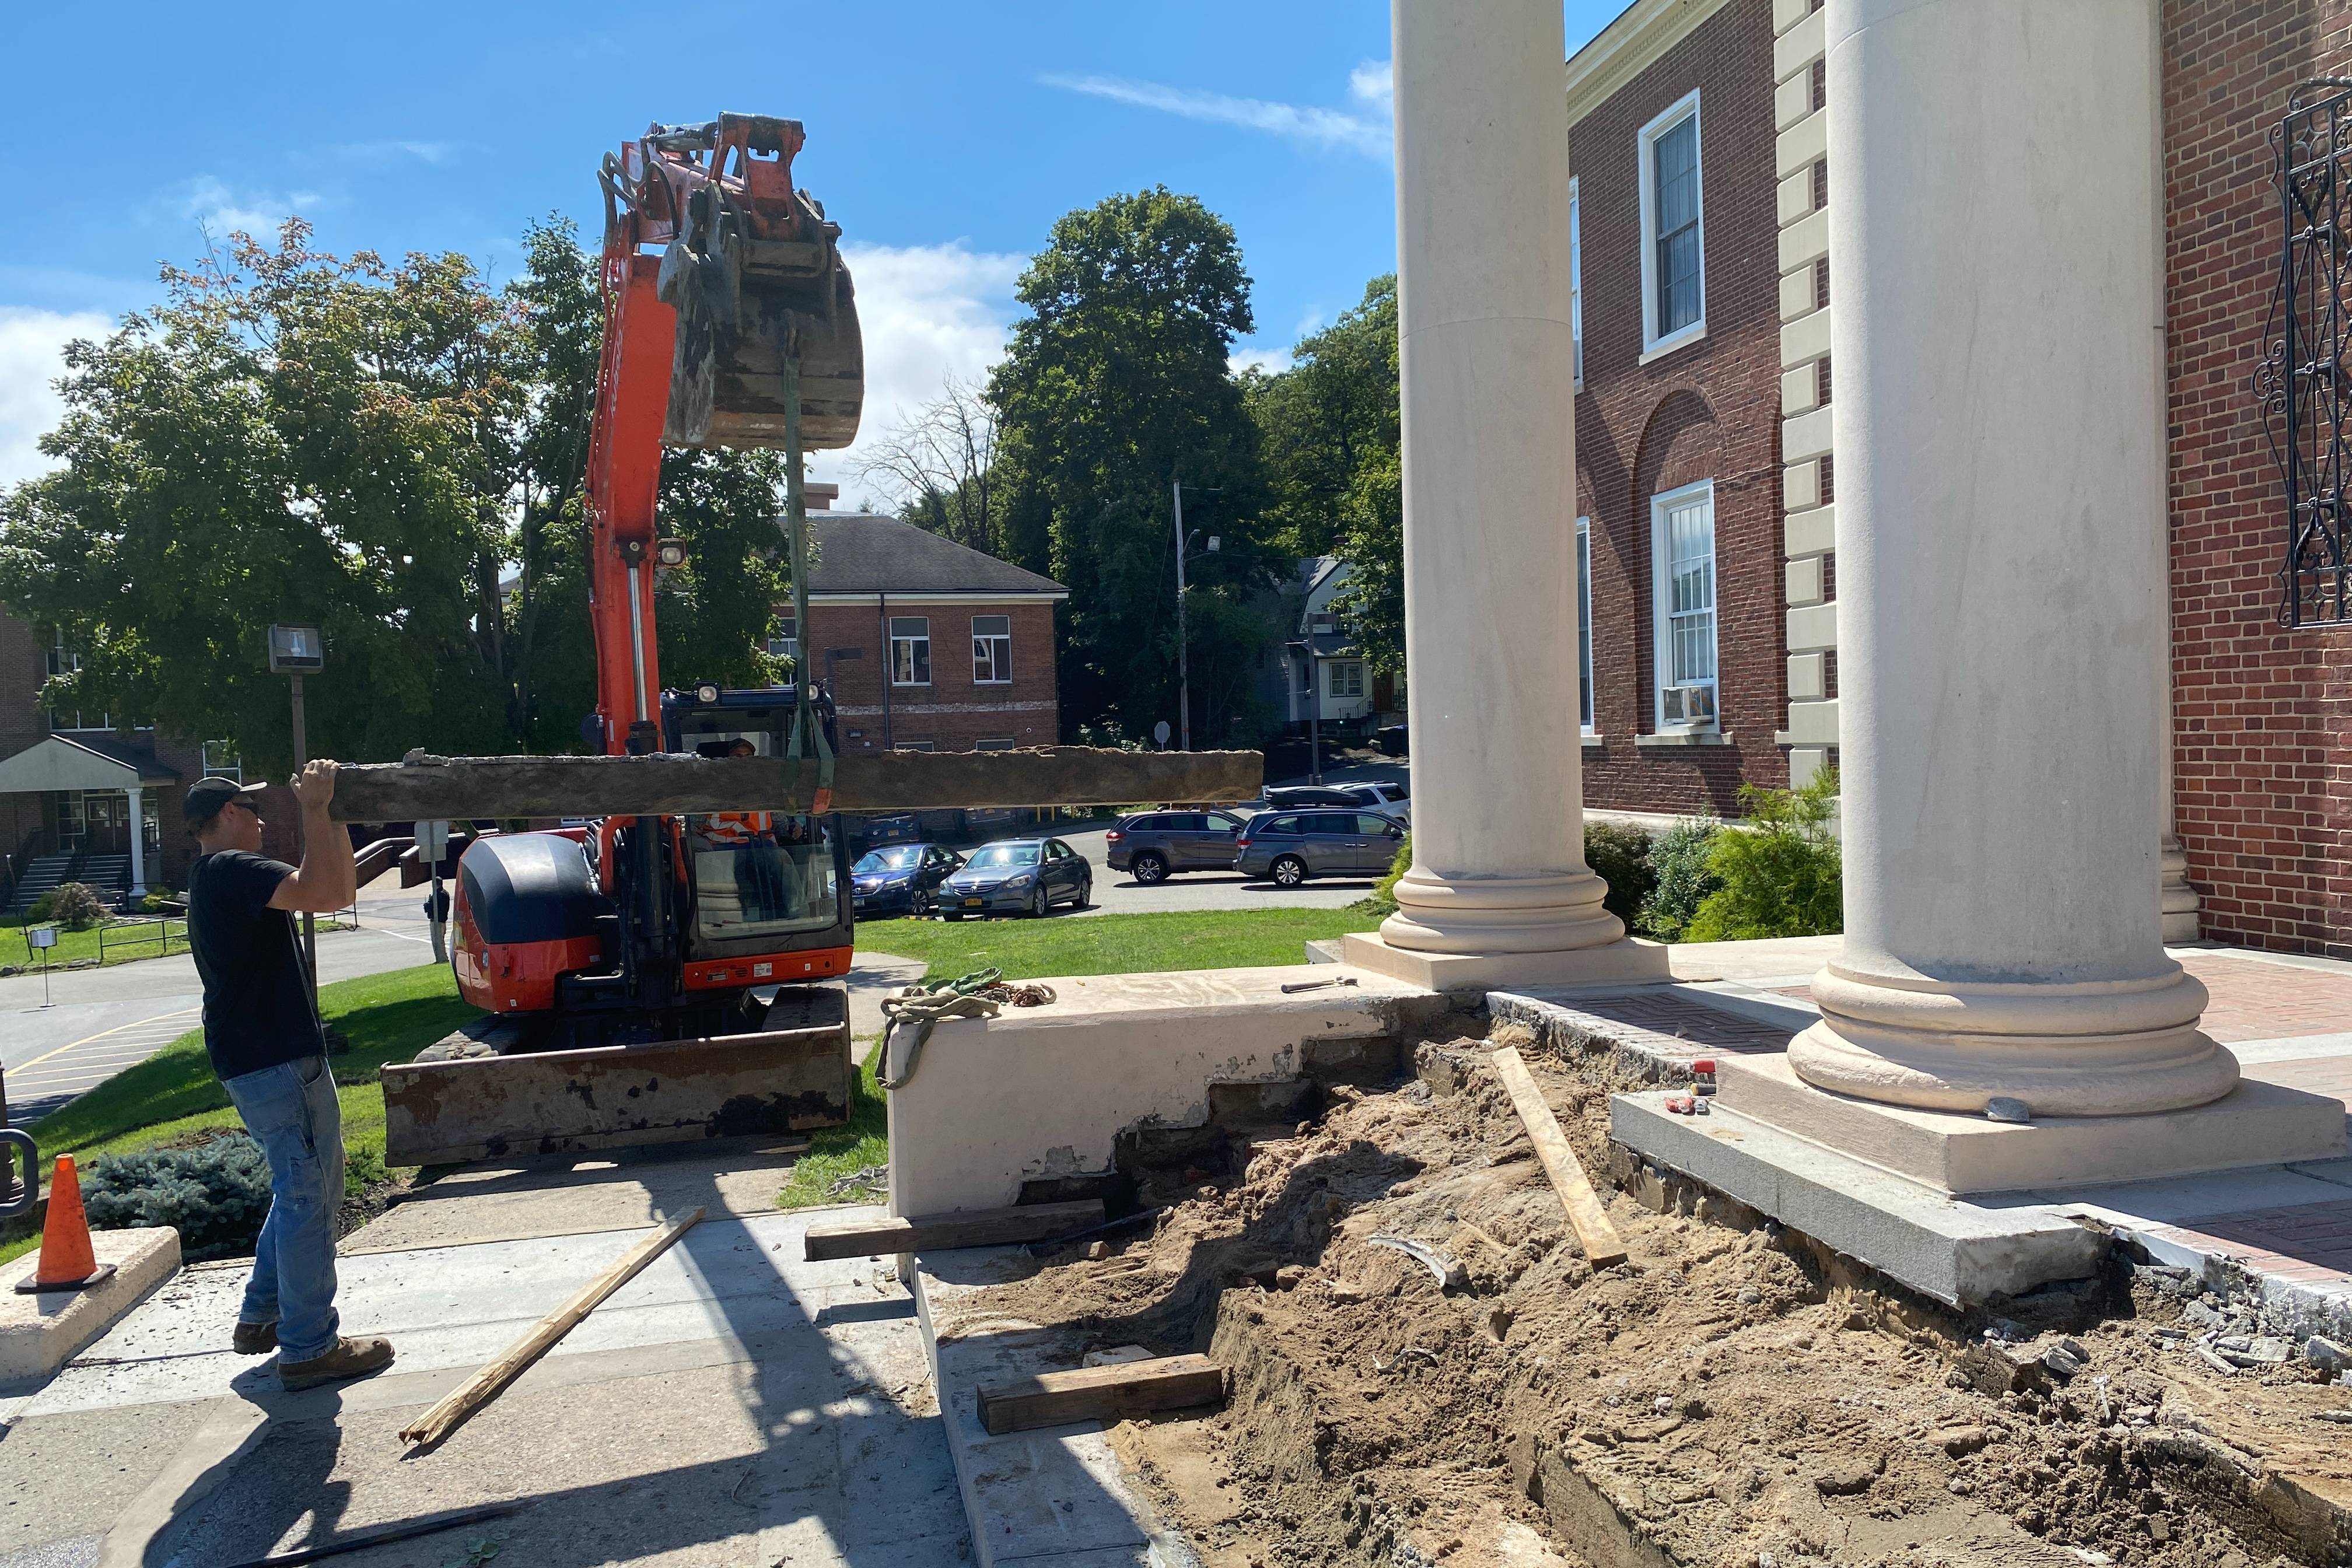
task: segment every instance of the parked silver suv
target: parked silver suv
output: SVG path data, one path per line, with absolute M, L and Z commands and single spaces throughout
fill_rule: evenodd
M 1107 863 L 1110 869 L 1129 872 L 1137 883 L 1148 885 L 1160 882 L 1174 872 L 1197 870 L 1230 870 L 1234 868 L 1236 841 L 1245 819 L 1219 810 L 1169 810 L 1135 814 L 1118 820 L 1106 834 Z
M 1282 887 L 1295 887 L 1314 875 L 1381 875 L 1389 869 L 1405 831 L 1402 825 L 1384 815 L 1359 811 L 1309 810 L 1263 813 L 1250 819 L 1236 842 L 1235 868 L 1255 879 L 1269 879 Z

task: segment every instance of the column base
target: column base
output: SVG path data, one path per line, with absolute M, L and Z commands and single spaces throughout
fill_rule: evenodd
M 2188 879 L 2188 863 L 2185 851 L 2175 836 L 2165 835 L 2160 848 L 2162 918 L 2162 941 L 2168 945 L 2189 944 L 2201 941 L 2200 898 Z
M 1378 933 L 1349 933 L 1341 938 L 1343 963 L 1437 992 L 1665 982 L 1671 980 L 1666 945 L 1647 940 L 1624 938 L 1597 946 L 1545 952 L 1469 953 L 1431 952 L 1394 946 Z
M 1791 1041 L 1787 1058 L 1794 1071 L 1816 1089 L 1882 1104 L 1979 1114 L 1995 1097 L 2020 1100 L 2035 1118 L 2147 1115 L 2204 1104 L 2228 1094 L 2239 1078 L 2237 1061 L 2196 1027 L 2208 997 L 2205 986 L 2168 960 L 2155 973 L 2126 979 L 2062 984 L 1955 982 L 1851 967 L 1843 960 L 1821 970 L 1811 987 L 1822 1018 Z
M 1956 1194 L 2061 1189 L 2341 1156 L 2347 1152 L 2345 1108 L 2339 1100 L 2254 1079 L 2241 1079 L 2226 1095 L 2206 1105 L 2150 1114 L 2039 1118 L 2025 1123 L 1997 1123 L 1982 1117 L 1880 1104 L 1825 1091 L 1800 1079 L 1788 1057 L 1718 1058 L 1719 1105 L 1759 1122 L 1940 1191 Z

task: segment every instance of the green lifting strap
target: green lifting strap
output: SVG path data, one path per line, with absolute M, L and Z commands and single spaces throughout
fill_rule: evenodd
M 829 809 L 835 758 L 816 715 L 807 666 L 811 632 L 808 616 L 808 550 L 801 420 L 800 357 L 794 345 L 782 358 L 786 438 L 788 549 L 793 602 L 796 649 L 793 675 L 797 701 L 787 744 L 792 795 L 799 795 L 800 767 L 807 740 L 812 737 L 818 762 L 817 787 L 809 803 L 810 816 L 824 816 Z

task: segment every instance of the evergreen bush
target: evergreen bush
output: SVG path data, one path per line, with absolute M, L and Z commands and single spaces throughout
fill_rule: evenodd
M 1690 817 L 1679 818 L 1654 839 L 1646 861 L 1654 883 L 1640 902 L 1636 924 L 1642 932 L 1664 942 L 1685 941 L 1686 929 L 1706 898 L 1721 886 L 1710 865 L 1714 847 L 1725 829 L 1720 820 L 1708 813 Z
M 189 1262 L 251 1254 L 270 1205 L 270 1168 L 261 1146 L 247 1133 L 234 1131 L 193 1148 L 160 1149 L 124 1154 L 101 1154 L 91 1162 L 82 1185 L 89 1223 L 100 1229 L 170 1225 L 180 1232 L 183 1258 Z
M 1642 906 L 1658 879 L 1650 863 L 1654 842 L 1648 832 L 1635 826 L 1588 820 L 1584 829 L 1585 858 L 1588 866 L 1608 884 L 1605 907 L 1622 920 L 1630 931 L 1635 928 Z
M 1398 906 L 1393 891 L 1394 883 L 1412 865 L 1412 838 L 1409 831 L 1401 841 L 1389 868 L 1376 883 L 1371 894 L 1349 906 L 1351 911 L 1381 919 L 1396 912 Z
M 1822 769 L 1804 786 L 1792 792 L 1743 785 L 1738 795 L 1748 820 L 1743 830 L 1720 834 L 1710 849 L 1706 867 L 1721 885 L 1702 901 L 1682 935 L 1687 941 L 1751 940 L 1840 932 L 1843 927 L 1841 846 L 1828 826 L 1839 789 L 1834 769 Z

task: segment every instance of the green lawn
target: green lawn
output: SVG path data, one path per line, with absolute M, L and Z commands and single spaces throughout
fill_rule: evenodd
M 1008 979 L 1297 964 L 1305 963 L 1304 942 L 1370 929 L 1377 921 L 1347 909 L 1289 908 L 948 922 L 903 919 L 860 923 L 856 933 L 858 948 L 926 962 L 929 980 L 953 978 L 985 966 L 1001 968 Z

